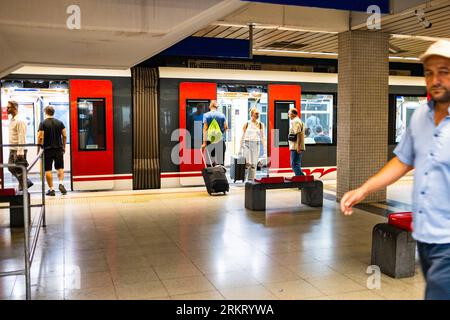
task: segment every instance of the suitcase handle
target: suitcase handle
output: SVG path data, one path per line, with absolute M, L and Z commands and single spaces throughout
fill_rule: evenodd
M 212 167 L 212 161 L 209 153 L 206 147 L 205 149 L 205 153 L 207 154 L 209 161 L 211 164 Z M 207 168 L 207 165 L 206 160 L 204 156 L 203 152 L 201 152 L 202 156 L 203 159 L 205 164 L 205 168 Z M 226 172 L 226 168 L 224 166 L 220 165 L 216 165 L 215 167 L 221 166 L 224 171 L 224 173 Z
M 209 161 L 212 167 L 212 163 L 211 158 L 207 149 L 208 146 L 206 146 L 205 149 L 205 153 L 207 154 Z M 207 164 L 203 151 L 201 152 L 202 156 L 205 166 L 205 168 L 207 168 Z

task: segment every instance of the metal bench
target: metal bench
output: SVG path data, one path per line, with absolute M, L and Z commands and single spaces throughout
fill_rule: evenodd
M 259 180 L 252 181 L 245 184 L 245 208 L 250 210 L 261 211 L 266 210 L 266 190 L 271 189 L 279 189 L 294 188 L 301 189 L 301 203 L 313 207 L 323 207 L 323 183 L 319 180 L 314 180 L 314 176 L 299 176 L 288 179 L 281 177 L 273 177 L 263 178 Z
M 378 224 L 373 228 L 372 239 L 372 245 L 371 264 L 379 266 L 381 271 L 387 275 L 394 278 L 402 278 L 414 276 L 415 272 L 415 265 L 416 243 L 412 236 L 412 212 L 391 213 L 388 218 L 388 223 L 382 223 Z

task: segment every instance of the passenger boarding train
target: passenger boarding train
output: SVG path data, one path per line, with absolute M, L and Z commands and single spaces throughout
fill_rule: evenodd
M 226 135 L 226 150 L 225 165 L 229 167 L 231 156 L 239 152 L 239 143 L 244 125 L 249 119 L 249 110 L 254 107 L 258 108 L 261 122 L 265 124 L 269 156 L 279 154 L 279 161 L 272 161 L 269 168 L 264 168 L 264 152 L 261 148 L 261 174 L 291 176 L 287 138 L 289 125 L 287 110 L 295 107 L 308 128 L 306 151 L 303 158 L 303 170 L 319 179 L 336 179 L 337 111 L 337 74 L 327 73 L 188 68 L 160 67 L 158 87 L 160 166 L 159 176 L 161 188 L 202 185 L 201 171 L 204 163 L 174 163 L 171 158 L 172 150 L 177 150 L 181 156 L 198 156 L 201 143 L 194 134 L 196 124 L 207 110 L 211 100 L 217 100 L 230 128 Z M 49 104 L 55 107 L 56 117 L 63 121 L 70 132 L 65 160 L 66 168 L 70 173 L 72 190 L 133 190 L 133 164 L 139 159 L 133 159 L 133 98 L 131 72 L 120 70 L 92 70 L 65 68 L 25 67 L 1 80 L 2 132 L 2 144 L 8 143 L 8 117 L 6 113 L 7 100 L 15 100 L 19 102 L 21 114 L 25 116 L 28 122 L 27 143 L 35 143 L 38 124 L 43 118 L 43 108 Z M 400 139 L 409 121 L 412 111 L 427 99 L 423 77 L 389 76 L 389 105 L 385 107 L 389 113 L 389 153 Z M 173 132 L 181 128 L 181 136 L 174 139 Z M 3 163 L 8 155 L 7 148 L 3 148 Z M 2 178 L 2 185 L 8 183 Z

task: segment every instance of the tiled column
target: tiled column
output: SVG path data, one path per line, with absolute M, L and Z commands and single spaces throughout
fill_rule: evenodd
M 359 186 L 382 167 L 386 163 L 388 155 L 388 119 L 389 39 L 389 35 L 381 32 L 367 31 L 349 31 L 339 34 L 338 88 L 337 131 L 338 135 L 337 146 L 337 200 L 341 199 L 344 193 Z M 385 201 L 386 197 L 386 190 L 382 190 L 366 198 L 365 202 Z

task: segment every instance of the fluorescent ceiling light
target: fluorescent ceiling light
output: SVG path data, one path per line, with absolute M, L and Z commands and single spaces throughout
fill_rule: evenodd
M 336 53 L 317 52 L 298 51 L 291 50 L 287 50 L 269 49 L 254 49 L 254 51 L 259 52 L 265 52 L 284 53 L 302 54 L 317 55 L 323 55 L 334 56 L 338 56 L 338 54 Z
M 250 25 L 252 25 L 254 29 L 265 29 L 272 30 L 291 31 L 304 32 L 321 33 L 336 34 L 339 32 L 333 31 L 318 30 L 306 29 L 294 26 L 284 26 L 278 25 L 260 24 L 256 23 L 242 24 L 235 23 L 221 22 L 215 22 L 210 25 L 217 26 L 228 27 L 245 28 L 249 26 Z
M 420 61 L 420 59 L 415 57 L 405 57 L 393 56 L 389 56 L 389 59 L 396 59 L 405 60 Z
M 340 32 L 333 31 L 315 30 L 298 28 L 296 27 L 280 26 L 277 28 L 278 30 L 289 31 L 308 32 L 317 33 L 338 34 Z
M 338 54 L 337 53 L 317 52 L 299 51 L 289 50 L 267 49 L 254 49 L 254 52 L 261 52 L 280 53 L 297 54 L 302 55 L 300 54 L 311 55 L 317 55 L 334 56 L 338 56 Z M 393 56 L 389 56 L 389 59 L 409 60 L 414 61 L 420 61 L 420 59 L 415 57 L 405 57 Z
M 403 39 L 420 40 L 432 42 L 435 42 L 439 40 L 445 39 L 450 40 L 450 38 L 435 37 L 425 36 L 411 35 L 397 34 L 393 34 L 390 36 L 394 39 Z

